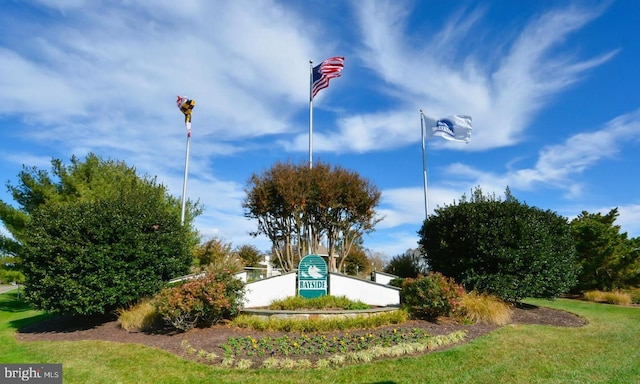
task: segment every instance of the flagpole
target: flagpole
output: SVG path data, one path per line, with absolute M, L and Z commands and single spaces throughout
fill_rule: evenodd
M 427 183 L 427 178 L 426 155 L 425 134 L 424 119 L 423 110 L 420 110 L 421 129 L 422 143 L 422 149 L 423 171 L 423 180 L 424 194 L 425 216 L 425 221 L 428 217 L 428 206 Z
M 185 166 L 183 186 L 182 200 L 181 219 L 181 225 L 184 225 L 186 204 L 187 185 L 189 161 L 190 145 L 191 132 L 190 127 L 190 122 L 185 121 L 185 126 L 187 129 L 187 139 L 185 161 Z
M 309 167 L 310 171 L 313 167 L 312 148 L 313 140 L 312 142 L 313 126 L 313 61 L 309 59 L 310 68 L 309 101 Z M 307 227 L 308 235 L 308 254 L 312 254 L 312 235 L 311 226 Z
M 309 105 L 309 168 L 312 169 L 313 167 L 312 151 L 312 147 L 313 141 L 312 142 L 313 124 L 313 67 L 313 61 L 311 60 L 309 61 L 310 67 L 310 86 L 309 90 L 310 94 Z

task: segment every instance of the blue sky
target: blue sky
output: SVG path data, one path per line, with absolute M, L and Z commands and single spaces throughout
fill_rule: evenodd
M 435 117 L 464 113 L 473 117 L 473 132 L 470 144 L 448 142 L 437 137 L 427 142 L 429 210 L 450 203 L 479 186 L 487 193 L 502 195 L 507 185 L 518 200 L 572 218 L 584 210 L 604 213 L 617 206 L 620 212 L 618 223 L 632 237 L 640 236 L 640 91 L 640 41 L 637 30 L 640 20 L 640 3 L 635 1 L 392 1 L 260 1 L 156 0 L 138 1 L 58 0 L 6 1 L 0 7 L 0 181 L 15 183 L 23 164 L 48 169 L 52 158 L 65 160 L 93 152 L 105 158 L 123 160 L 143 174 L 155 176 L 177 197 L 182 194 L 186 139 L 183 117 L 174 102 L 177 94 L 195 99 L 187 197 L 200 200 L 206 211 L 195 223 L 205 239 L 215 235 L 235 245 L 250 244 L 267 251 L 268 239 L 249 237 L 257 223 L 244 217 L 241 205 L 250 173 L 266 171 L 275 162 L 308 160 L 309 88 L 309 59 L 317 63 L 333 55 L 346 57 L 344 71 L 314 99 L 313 158 L 359 172 L 382 191 L 377 230 L 363 239 L 366 248 L 390 257 L 415 247 L 424 212 L 420 109 Z M 0 200 L 12 201 L 4 188 L 0 189 Z

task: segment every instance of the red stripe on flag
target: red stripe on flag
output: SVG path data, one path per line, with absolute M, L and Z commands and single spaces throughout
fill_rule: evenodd
M 314 98 L 320 90 L 329 87 L 329 80 L 341 76 L 341 72 L 344 66 L 344 57 L 333 57 L 323 61 L 321 64 L 313 68 L 314 74 L 314 81 L 312 87 L 312 98 Z

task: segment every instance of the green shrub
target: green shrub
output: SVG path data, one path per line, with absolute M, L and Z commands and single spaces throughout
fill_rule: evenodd
M 504 325 L 509 323 L 511 319 L 512 313 L 510 306 L 498 298 L 494 296 L 483 294 L 479 294 L 472 292 L 462 298 L 461 305 L 461 313 L 463 317 L 475 323 L 484 323 L 500 325 Z
M 344 296 L 334 296 L 326 295 L 313 298 L 306 298 L 299 296 L 294 296 L 279 300 L 275 300 L 269 305 L 269 309 L 274 310 L 293 310 L 308 309 L 312 310 L 327 309 L 357 310 L 362 309 L 369 309 L 370 306 L 360 301 L 353 301 Z
M 448 278 L 439 273 L 430 273 L 425 277 L 419 277 L 415 279 L 406 278 L 403 284 L 401 293 L 403 305 L 405 305 L 413 316 L 424 319 L 434 319 L 440 316 L 449 316 L 456 313 L 460 307 L 461 300 L 465 293 L 463 288 L 455 282 L 452 278 Z
M 241 306 L 244 295 L 244 283 L 227 272 L 208 272 L 202 277 L 187 281 L 180 285 L 164 289 L 156 296 L 155 301 L 156 308 L 161 317 L 170 325 L 178 331 L 186 331 L 196 326 L 203 327 L 210 326 L 224 319 L 231 319 L 237 315 Z
M 141 297 L 152 296 L 160 290 L 165 282 L 188 271 L 191 261 L 188 230 L 180 225 L 180 221 L 166 205 L 163 190 L 153 185 L 147 185 L 138 190 L 122 191 L 122 196 L 104 198 L 91 201 L 75 201 L 41 206 L 32 216 L 28 224 L 29 236 L 23 247 L 23 261 L 26 297 L 36 308 L 57 313 L 90 315 L 108 313 L 135 301 Z

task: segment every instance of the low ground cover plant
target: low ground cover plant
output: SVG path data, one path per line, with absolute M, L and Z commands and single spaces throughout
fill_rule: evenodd
M 254 316 L 248 315 L 240 315 L 231 321 L 229 325 L 245 328 L 253 329 L 257 331 L 268 331 L 308 333 L 311 332 L 326 332 L 355 329 L 370 329 L 390 325 L 397 325 L 405 323 L 409 318 L 408 312 L 401 310 L 378 313 L 367 317 L 363 316 L 348 317 L 339 319 L 335 318 L 323 319 L 296 319 L 270 318 L 267 320 Z
M 202 350 L 197 350 L 185 341 L 182 346 L 188 355 L 194 355 L 204 362 L 243 369 L 252 368 L 283 368 L 288 369 L 303 368 L 326 368 L 331 366 L 369 362 L 376 358 L 385 357 L 396 357 L 462 341 L 466 336 L 466 331 L 457 331 L 447 335 L 432 336 L 422 329 L 394 329 L 385 331 L 348 333 L 337 335 L 309 335 L 268 337 L 256 338 L 249 336 L 230 338 L 222 346 L 224 356 Z M 259 366 L 254 366 L 255 362 L 261 362 Z
M 376 345 L 389 346 L 404 342 L 423 341 L 432 336 L 422 329 L 402 330 L 394 329 L 382 332 L 371 331 L 367 332 L 345 333 L 337 336 L 317 335 L 305 335 L 291 336 L 287 335 L 276 337 L 265 337 L 257 339 L 250 336 L 231 338 L 222 346 L 226 356 L 246 355 L 251 356 L 269 356 L 280 355 L 284 356 L 295 355 L 328 355 L 362 350 Z
M 273 310 L 299 310 L 303 309 L 310 310 L 333 309 L 344 310 L 353 310 L 368 309 L 372 307 L 360 301 L 354 301 L 349 299 L 345 296 L 336 296 L 327 295 L 313 298 L 306 298 L 299 296 L 293 296 L 280 300 L 275 300 L 269 305 L 268 309 Z

